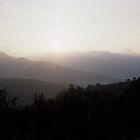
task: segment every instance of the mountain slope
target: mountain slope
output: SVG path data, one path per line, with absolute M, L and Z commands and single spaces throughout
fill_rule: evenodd
M 55 63 L 66 67 L 73 68 L 79 70 L 90 72 L 99 73 L 105 75 L 114 76 L 112 77 L 126 78 L 135 76 L 136 77 L 140 75 L 140 56 L 138 55 L 115 53 L 108 52 L 104 51 L 102 52 L 90 51 L 88 52 L 73 52 L 66 54 L 61 55 L 63 56 L 56 56 L 52 53 L 53 54 L 38 54 L 30 56 L 29 58 L 39 60 L 46 60 L 46 61 Z
M 64 83 L 70 84 L 70 83 L 82 85 L 93 84 L 100 82 L 100 83 L 104 83 L 115 82 L 121 79 L 118 79 L 114 78 L 98 74 L 95 74 L 81 71 L 75 70 L 55 64 L 43 61 L 33 61 L 23 58 L 16 58 L 8 59 L 9 57 L 8 55 L 6 59 L 6 56 L 5 59 L 0 59 L 0 76 L 5 77 L 27 78 L 32 78 L 51 82 Z

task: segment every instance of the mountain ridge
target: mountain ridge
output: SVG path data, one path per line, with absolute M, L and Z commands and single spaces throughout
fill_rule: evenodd
M 130 78 L 135 76 L 136 77 L 140 75 L 140 56 L 139 54 L 131 55 L 133 54 L 114 53 L 107 51 L 100 51 L 102 52 L 96 51 L 90 51 L 88 52 L 74 52 L 70 54 L 64 54 L 60 56 L 58 56 L 54 54 L 45 53 L 41 55 L 42 54 L 35 54 L 31 56 L 28 56 L 29 59 L 40 60 L 45 60 L 48 62 L 52 62 L 66 67 L 73 68 L 77 70 L 81 70 L 83 71 L 90 72 L 99 73 L 103 75 L 108 75 L 112 77 L 123 78 L 123 79 Z
M 0 68 L 1 66 L 0 72 L 0 76 L 7 77 L 26 78 L 30 78 L 30 79 L 34 78 L 40 80 L 59 83 L 63 83 L 72 84 L 70 83 L 81 85 L 94 84 L 99 82 L 103 83 L 116 82 L 121 79 L 119 79 L 103 75 L 87 72 L 76 70 L 73 69 L 48 62 L 42 61 L 33 61 L 26 58 L 20 57 L 22 58 L 13 58 L 12 56 L 12 59 L 10 61 L 5 58 L 3 61 L 3 59 L 1 60 L 0 58 Z

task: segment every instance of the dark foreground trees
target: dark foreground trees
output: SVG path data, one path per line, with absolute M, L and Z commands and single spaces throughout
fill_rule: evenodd
M 34 102 L 30 105 L 26 106 L 22 106 L 16 105 L 17 98 L 13 98 L 11 99 L 7 97 L 6 90 L 0 90 L 0 139 L 3 140 L 94 140 L 92 139 L 98 140 L 102 139 L 113 140 L 132 140 L 140 138 L 140 78 L 136 79 L 133 79 L 133 81 L 127 81 L 126 83 L 122 83 L 106 85 L 87 86 L 87 88 L 76 87 L 72 85 L 66 90 L 57 95 L 54 99 L 45 99 L 44 94 L 35 95 Z

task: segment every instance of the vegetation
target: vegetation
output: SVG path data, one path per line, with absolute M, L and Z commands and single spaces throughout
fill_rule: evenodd
M 17 98 L 8 98 L 7 95 L 6 90 L 0 90 L 0 139 L 5 140 L 70 140 L 98 140 L 102 139 L 113 140 L 132 140 L 140 138 L 140 78 L 136 78 L 122 83 L 106 85 L 102 85 L 98 83 L 96 86 L 89 85 L 85 88 L 83 88 L 78 86 L 76 87 L 72 85 L 66 90 L 62 92 L 52 99 L 45 99 L 44 94 L 35 94 L 32 105 L 22 106 L 16 106 Z

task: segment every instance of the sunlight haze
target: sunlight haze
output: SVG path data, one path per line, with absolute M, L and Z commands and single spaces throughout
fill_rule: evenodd
M 138 0 L 73 0 L 10 0 L 0 0 L 0 45 L 1 51 L 6 49 L 4 48 L 10 48 L 6 51 L 17 52 L 32 53 L 48 51 L 66 51 L 79 50 L 84 51 L 88 50 L 105 51 L 114 51 L 121 52 L 129 50 L 133 52 L 140 52 L 140 1 Z

